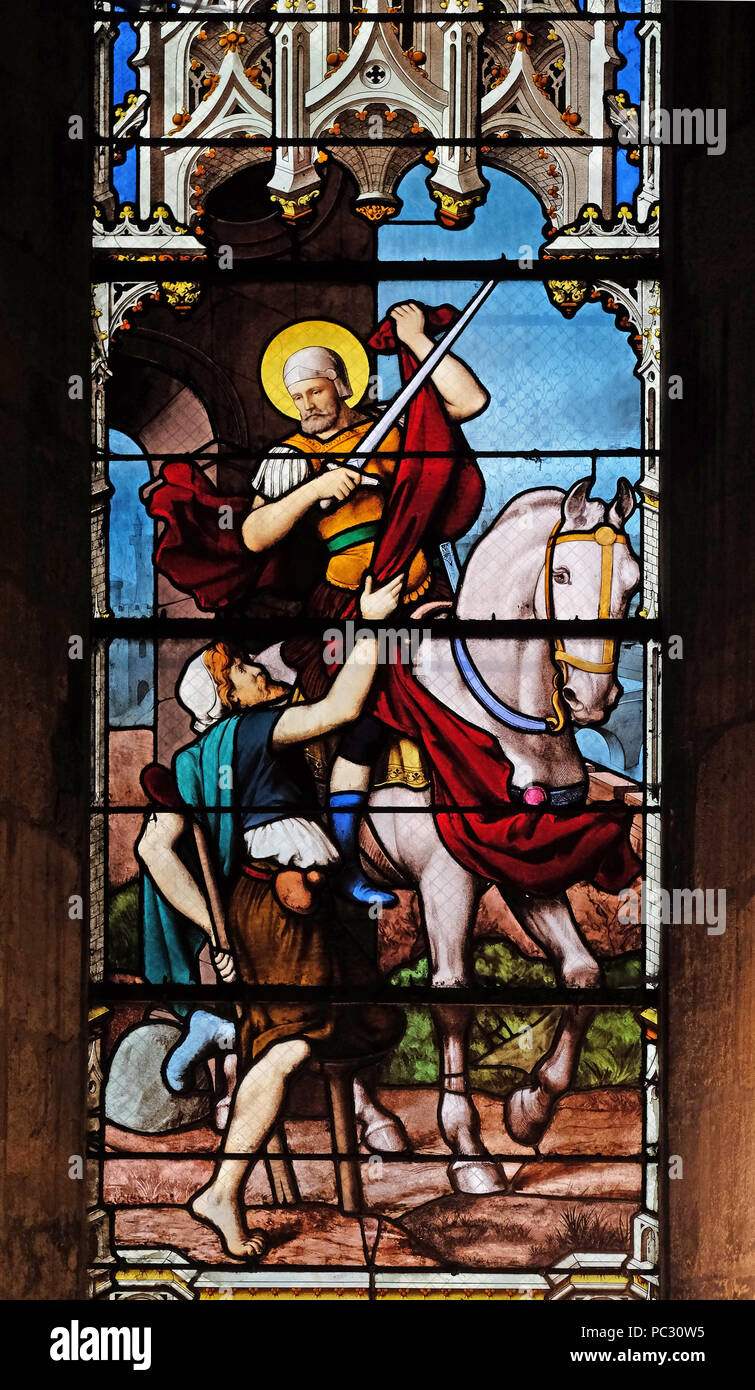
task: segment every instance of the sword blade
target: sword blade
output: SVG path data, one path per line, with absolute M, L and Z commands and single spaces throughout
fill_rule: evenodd
M 492 280 L 485 283 L 474 295 L 456 321 L 436 343 L 432 350 L 362 440 L 354 451 L 354 456 L 370 456 L 382 442 L 408 405 L 437 367 L 498 283 Z

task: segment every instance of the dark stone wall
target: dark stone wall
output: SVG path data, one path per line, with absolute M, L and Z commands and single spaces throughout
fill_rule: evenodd
M 166 399 L 178 380 L 193 390 L 205 406 L 216 436 L 226 448 L 245 447 L 255 452 L 292 432 L 293 424 L 270 404 L 260 384 L 259 367 L 266 345 L 279 330 L 299 319 L 337 320 L 352 330 L 363 343 L 375 328 L 375 291 L 369 283 L 349 286 L 347 313 L 343 306 L 343 286 L 333 284 L 290 282 L 224 284 L 221 272 L 218 280 L 206 286 L 198 305 L 183 317 L 163 303 L 152 304 L 133 319 L 133 328 L 117 334 L 112 359 L 113 378 L 109 384 L 110 421 L 113 426 L 137 435 L 143 419 L 151 419 L 161 392 Z
M 666 106 L 682 108 L 726 108 L 727 150 L 718 157 L 688 146 L 671 151 L 662 200 L 668 273 L 664 321 L 665 372 L 683 377 L 683 400 L 665 404 L 662 516 L 666 630 L 684 637 L 684 660 L 666 663 L 663 720 L 666 819 L 666 881 L 668 886 L 727 890 L 726 932 L 709 936 L 704 925 L 667 928 L 667 1121 L 669 1154 L 681 1157 L 683 1177 L 668 1182 L 668 1296 L 674 1299 L 750 1299 L 754 1297 L 752 1173 L 755 1162 L 754 1089 L 755 1079 L 754 964 L 755 817 L 753 813 L 753 628 L 753 449 L 755 418 L 752 185 L 747 171 L 755 134 L 751 93 L 751 14 L 746 6 L 723 3 L 675 3 L 668 6 L 673 42 L 667 43 Z
M 69 661 L 69 635 L 87 635 L 89 579 L 88 473 L 90 321 L 87 286 L 91 175 L 87 142 L 68 139 L 68 116 L 89 114 L 87 4 L 72 0 L 64 6 L 29 0 L 23 10 L 24 45 L 4 45 L 0 60 L 0 88 L 6 95 L 3 143 L 5 199 L 0 228 L 3 317 L 0 382 L 0 429 L 3 463 L 0 563 L 5 699 L 0 755 L 0 823 L 2 876 L 0 1090 L 3 1097 L 0 1185 L 4 1192 L 0 1251 L 0 1298 L 73 1298 L 83 1293 L 86 1256 L 85 1183 L 69 1178 L 69 1155 L 83 1154 L 86 1005 L 83 983 L 84 922 L 68 920 L 68 895 L 86 892 L 89 660 Z M 83 376 L 84 400 L 69 400 L 68 377 Z

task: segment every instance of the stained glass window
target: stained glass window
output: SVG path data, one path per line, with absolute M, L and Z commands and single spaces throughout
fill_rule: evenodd
M 485 3 L 252 3 L 97 4 L 93 5 L 95 97 L 92 505 L 93 602 L 90 1019 L 91 1294 L 109 1299 L 146 1286 L 167 1297 L 521 1298 L 655 1297 L 659 1284 L 657 1039 L 660 962 L 660 307 L 658 146 L 639 142 L 638 103 L 659 103 L 662 6 Z

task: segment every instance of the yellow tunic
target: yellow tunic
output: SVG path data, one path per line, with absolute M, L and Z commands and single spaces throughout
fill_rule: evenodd
M 331 511 L 318 510 L 317 530 L 331 554 L 326 573 L 327 581 L 337 587 L 352 590 L 358 589 L 371 562 L 391 477 L 397 466 L 401 435 L 395 427 L 386 436 L 375 455 L 362 465 L 362 471 L 385 480 L 385 488 L 359 487 L 347 500 Z M 369 418 L 324 441 L 298 432 L 282 442 L 307 456 L 315 473 L 319 473 L 325 465 L 328 455 L 340 454 L 339 463 L 348 464 L 348 456 L 375 422 Z M 429 567 L 424 553 L 419 549 L 410 563 L 403 602 L 414 601 L 430 584 Z

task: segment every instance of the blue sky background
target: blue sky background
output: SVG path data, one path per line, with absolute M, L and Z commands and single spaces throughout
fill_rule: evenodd
M 625 335 L 618 331 L 613 318 L 597 303 L 586 303 L 570 321 L 551 305 L 544 287 L 531 281 L 499 284 L 460 339 L 458 351 L 491 392 L 489 409 L 465 426 L 465 435 L 474 449 L 531 452 L 539 450 L 584 450 L 586 454 L 574 459 L 493 458 L 480 461 L 488 486 L 485 510 L 474 532 L 458 546 L 462 560 L 471 543 L 513 495 L 528 488 L 553 484 L 565 488 L 592 471 L 591 451 L 640 447 L 640 383 L 634 375 L 635 357 Z M 426 171 L 416 167 L 407 174 L 398 191 L 405 201 L 400 219 L 379 231 L 380 259 L 420 260 L 446 253 L 446 259 L 516 257 L 521 245 L 541 241 L 542 212 L 535 196 L 512 176 L 488 169 L 491 187 L 487 202 L 469 228 L 450 234 L 432 222 L 424 229 L 401 224 L 428 215 Z M 441 264 L 437 282 L 382 282 L 379 291 L 380 316 L 397 300 L 411 298 L 434 304 L 448 302 L 461 308 L 471 297 L 480 282 L 443 281 Z M 636 480 L 639 470 L 636 459 L 597 459 L 595 494 L 611 499 L 618 474 Z M 396 358 L 387 354 L 380 359 L 381 395 L 385 401 L 394 395 L 399 382 Z M 628 529 L 635 545 L 639 545 L 639 518 L 634 516 Z
M 138 89 L 138 80 L 134 69 L 128 66 L 128 60 L 137 49 L 137 35 L 131 24 L 125 22 L 118 25 L 119 32 L 113 47 L 113 107 L 120 105 L 127 92 Z M 114 186 L 122 203 L 135 201 L 137 192 L 137 152 L 135 147 L 128 152 L 126 160 L 123 164 L 114 166 L 113 177 Z
M 618 32 L 617 47 L 626 60 L 624 67 L 618 69 L 616 75 L 616 85 L 619 90 L 626 90 L 630 97 L 632 104 L 639 104 L 641 83 L 640 74 L 640 59 L 641 53 L 640 42 L 637 36 L 637 24 L 630 22 L 622 23 Z M 639 183 L 639 166 L 628 161 L 626 152 L 620 148 L 616 154 L 616 206 L 624 202 L 632 203 Z M 621 5 L 622 9 L 639 9 L 638 3 L 630 3 L 626 0 Z
M 114 490 L 110 505 L 110 552 L 111 608 L 116 616 L 135 617 L 148 616 L 152 611 L 152 565 L 137 565 L 137 553 L 131 540 L 136 529 L 141 540 L 144 555 L 151 554 L 153 525 L 139 497 L 139 488 L 151 479 L 149 464 L 132 439 L 112 429 L 109 436 L 111 450 L 115 453 L 137 454 L 136 458 L 110 459 L 109 474 Z M 112 589 L 113 581 L 123 581 L 121 601 L 117 605 Z

